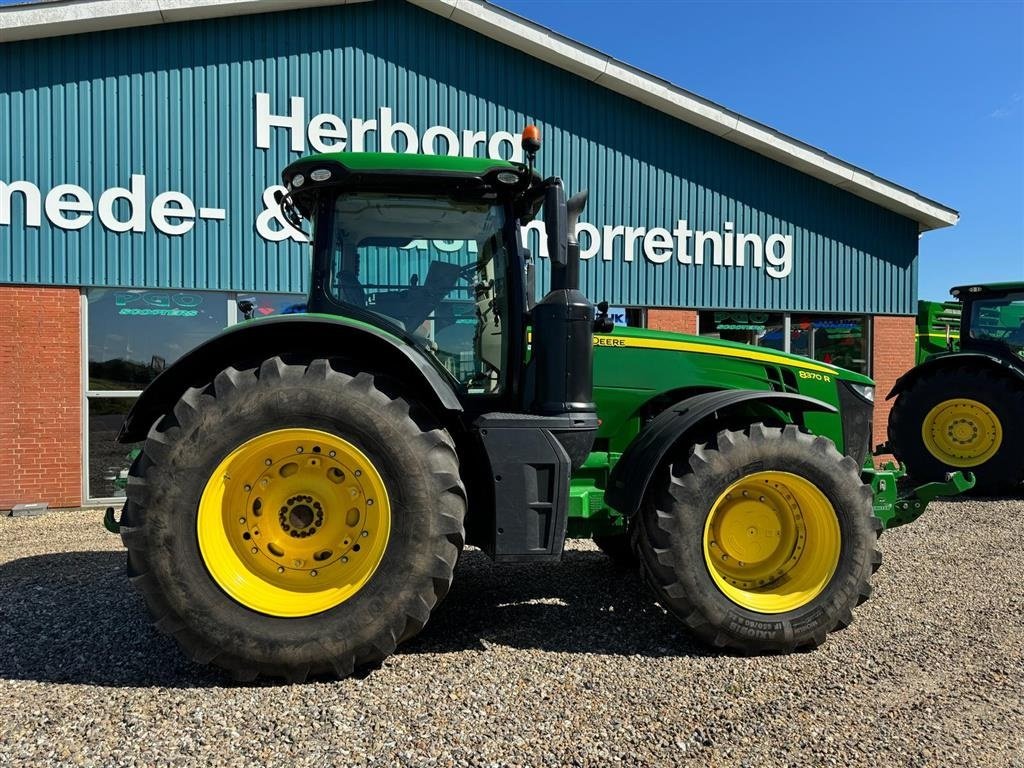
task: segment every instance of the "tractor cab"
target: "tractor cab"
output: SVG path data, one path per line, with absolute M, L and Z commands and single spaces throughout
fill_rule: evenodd
M 307 311 L 356 320 L 376 327 L 409 343 L 448 381 L 467 410 L 475 414 L 493 410 L 559 412 L 578 410 L 575 406 L 554 406 L 543 391 L 555 378 L 568 379 L 569 366 L 589 368 L 590 351 L 579 334 L 565 335 L 564 322 L 589 324 L 594 309 L 577 290 L 578 252 L 569 255 L 566 242 L 585 201 L 585 195 L 566 202 L 558 179 L 542 180 L 530 165 L 488 159 L 365 153 L 333 153 L 304 158 L 288 167 L 282 177 L 288 191 L 279 198 L 286 216 L 298 227 L 304 217 L 312 223 L 312 270 Z M 542 210 L 551 236 L 553 298 L 530 313 L 532 265 L 521 243 L 520 226 Z M 581 385 L 553 400 L 566 404 L 590 402 L 589 381 L 575 377 Z M 545 371 L 537 378 L 538 364 L 527 363 L 527 325 L 533 325 L 533 359 L 546 356 L 559 370 Z M 569 303 L 545 325 L 554 303 L 565 303 L 564 290 L 570 290 Z
M 962 302 L 960 342 L 960 349 L 986 352 L 1019 363 L 1024 357 L 1024 282 L 1004 283 L 954 287 L 950 292 Z

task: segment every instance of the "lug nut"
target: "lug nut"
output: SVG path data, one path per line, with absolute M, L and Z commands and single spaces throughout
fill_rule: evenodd
M 257 554 L 258 552 L 258 548 L 256 547 L 252 547 L 251 549 L 251 553 L 253 554 Z
M 277 571 L 279 573 L 284 573 L 285 570 L 283 566 L 278 566 Z
M 314 570 L 312 570 L 311 569 L 310 574 L 312 577 L 316 577 L 318 575 L 318 571 Z

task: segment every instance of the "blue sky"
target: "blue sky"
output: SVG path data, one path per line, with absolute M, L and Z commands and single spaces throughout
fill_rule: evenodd
M 920 242 L 920 298 L 947 299 L 950 285 L 1024 278 L 1024 2 L 925 3 L 590 2 L 563 0 L 500 0 L 500 5 L 714 101 L 958 210 L 962 218 L 956 227 L 926 233 Z

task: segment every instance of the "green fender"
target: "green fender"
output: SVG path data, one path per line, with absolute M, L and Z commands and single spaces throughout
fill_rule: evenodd
M 232 327 L 192 350 L 160 374 L 142 393 L 129 413 L 118 436 L 118 442 L 127 443 L 142 441 L 155 421 L 170 410 L 188 388 L 207 386 L 220 371 L 229 366 L 241 369 L 258 366 L 262 361 L 277 356 L 292 360 L 353 356 L 363 361 L 372 361 L 376 369 L 386 371 L 414 388 L 426 406 L 449 412 L 461 411 L 462 407 L 452 379 L 435 365 L 411 342 L 370 324 L 347 318 L 313 314 L 293 314 L 246 322 Z
M 718 391 L 696 395 L 675 404 L 658 415 L 643 428 L 612 469 L 604 501 L 628 519 L 639 509 L 652 476 L 669 451 L 686 433 L 713 414 L 743 403 L 763 403 L 790 413 L 801 413 L 809 411 L 838 412 L 834 406 L 804 395 L 792 393 L 740 389 Z
M 1020 382 L 1024 384 L 1024 364 L 1008 355 L 1005 357 L 991 353 L 971 351 L 956 351 L 933 355 L 901 376 L 896 382 L 886 398 L 891 399 L 910 387 L 922 377 L 937 370 L 962 364 L 967 364 L 977 368 L 987 367 L 1004 372 L 1016 377 Z

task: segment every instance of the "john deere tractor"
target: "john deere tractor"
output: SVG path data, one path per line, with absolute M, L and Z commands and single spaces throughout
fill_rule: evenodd
M 952 470 L 972 471 L 977 477 L 976 491 L 993 494 L 1017 492 L 1024 477 L 1024 282 L 954 287 L 950 292 L 960 303 L 959 318 L 946 307 L 947 343 L 898 380 L 888 397 L 896 398 L 888 424 L 889 448 L 905 465 L 914 479 L 937 480 Z
M 881 558 L 874 545 L 881 526 L 914 519 L 932 494 L 956 490 L 941 484 L 901 499 L 894 472 L 861 471 L 868 450 L 873 391 L 870 379 L 814 361 L 731 343 L 614 327 L 579 291 L 579 248 L 572 234 L 587 195 L 566 198 L 559 178 L 542 179 L 532 168 L 539 135 L 531 128 L 522 136 L 528 164 L 485 159 L 385 154 L 321 154 L 295 162 L 283 172 L 282 208 L 295 226 L 312 226 L 312 277 L 306 312 L 243 322 L 188 353 L 160 375 L 140 397 L 120 433 L 122 442 L 145 442 L 130 470 L 120 523 L 131 578 L 143 594 L 158 628 L 173 635 L 192 659 L 217 664 L 245 681 L 261 674 L 299 680 L 310 674 L 345 674 L 378 663 L 422 629 L 449 589 L 460 550 L 468 542 L 502 563 L 557 561 L 567 536 L 594 537 L 611 554 L 635 558 L 660 603 L 697 635 L 716 647 L 746 652 L 781 652 L 818 645 L 829 631 L 848 625 Z M 533 304 L 534 263 L 523 246 L 521 227 L 542 211 L 550 261 L 550 289 Z

